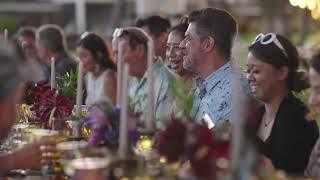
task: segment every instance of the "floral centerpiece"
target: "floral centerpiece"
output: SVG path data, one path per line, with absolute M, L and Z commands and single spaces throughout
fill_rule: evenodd
M 50 89 L 50 86 L 46 85 L 46 82 L 44 81 L 40 81 L 36 83 L 37 82 L 31 81 L 29 81 L 25 83 L 25 91 L 24 100 L 23 102 L 28 105 L 32 105 L 39 99 L 40 95 L 44 93 L 46 90 Z
M 43 81 L 37 83 L 33 82 L 27 82 L 26 85 L 25 95 L 24 102 L 31 106 L 30 110 L 33 112 L 34 116 L 32 120 L 36 122 L 39 122 L 44 125 L 45 128 L 51 128 L 52 124 L 49 121 L 50 117 L 65 121 L 71 114 L 73 106 L 68 98 L 62 95 L 56 90 L 51 88 Z
M 76 71 L 72 70 L 69 72 L 64 73 L 59 75 L 57 75 L 57 89 L 59 92 L 61 94 L 69 98 L 73 104 L 75 104 L 76 96 L 77 92 L 75 91 L 77 88 L 77 75 L 79 70 L 77 69 Z M 86 92 L 84 88 L 84 93 L 85 93 L 87 93 Z M 85 98 L 85 94 L 84 95 Z
M 159 154 L 165 157 L 169 163 L 178 161 L 182 154 L 183 154 L 185 147 L 186 127 L 181 121 L 175 119 L 173 120 L 172 120 L 170 124 L 168 124 L 165 130 L 160 132 L 156 138 L 155 147 L 158 150 Z
M 175 162 L 180 160 L 189 161 L 191 165 L 193 174 L 198 177 L 202 178 L 206 177 L 210 179 L 215 179 L 216 175 L 217 168 L 216 159 L 223 157 L 224 158 L 229 158 L 229 143 L 223 143 L 220 141 L 215 141 L 213 132 L 205 125 L 198 124 L 192 121 L 191 120 L 185 123 L 177 119 L 173 119 L 167 126 L 165 130 L 161 131 L 158 135 L 156 139 L 155 147 L 158 151 L 160 155 L 165 157 L 168 162 Z
M 91 131 L 88 144 L 92 147 L 97 146 L 101 143 L 105 143 L 109 147 L 117 144 L 118 143 L 120 123 L 120 113 L 121 109 L 115 106 L 113 106 L 108 102 L 102 102 L 94 105 L 90 108 L 88 116 L 83 121 L 82 125 L 88 127 Z M 135 143 L 139 137 L 139 134 L 137 130 L 137 124 L 139 124 L 136 119 L 129 118 L 130 122 L 129 123 L 129 134 L 131 142 Z

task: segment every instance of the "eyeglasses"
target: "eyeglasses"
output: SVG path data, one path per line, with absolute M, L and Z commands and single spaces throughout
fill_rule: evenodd
M 257 35 L 254 40 L 251 44 L 255 44 L 255 43 L 259 42 L 263 45 L 265 45 L 269 44 L 273 42 L 280 50 L 281 48 L 281 50 L 288 59 L 288 55 L 285 49 L 280 42 L 277 37 L 276 34 L 272 33 L 268 33 L 264 35 L 264 34 L 261 33 Z

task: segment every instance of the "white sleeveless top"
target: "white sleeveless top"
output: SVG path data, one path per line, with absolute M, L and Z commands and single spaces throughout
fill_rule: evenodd
M 87 105 L 92 105 L 95 103 L 103 101 L 108 101 L 111 99 L 107 96 L 106 91 L 106 79 L 109 72 L 108 70 L 105 70 L 100 76 L 96 77 L 90 72 L 87 73 L 86 78 L 86 83 L 87 97 L 85 103 Z

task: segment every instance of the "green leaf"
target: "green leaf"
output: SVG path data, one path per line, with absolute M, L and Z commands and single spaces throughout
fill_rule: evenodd
M 176 104 L 181 112 L 181 115 L 183 119 L 189 119 L 191 116 L 192 107 L 193 103 L 193 97 L 194 92 L 187 85 L 184 80 L 182 80 L 179 76 L 175 75 L 170 79 L 171 88 L 170 89 L 170 94 Z
M 59 92 L 61 94 L 69 98 L 74 105 L 75 103 L 76 96 L 77 82 L 77 78 L 78 70 L 74 71 L 75 70 L 71 70 L 71 71 L 58 76 L 57 77 L 57 89 Z

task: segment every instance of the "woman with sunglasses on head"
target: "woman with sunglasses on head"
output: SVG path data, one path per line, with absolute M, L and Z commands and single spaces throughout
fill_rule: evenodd
M 88 73 L 86 74 L 85 81 L 87 93 L 87 97 L 85 101 L 85 105 L 91 105 L 98 102 L 103 101 L 107 101 L 111 102 L 115 105 L 116 97 L 116 67 L 112 60 L 110 55 L 106 44 L 102 37 L 94 33 L 85 33 L 81 38 L 77 44 L 77 52 L 81 61 L 82 61 L 85 69 Z
M 261 111 L 263 116 L 257 126 L 257 137 L 256 137 L 258 148 L 262 154 L 267 166 L 283 170 L 288 173 L 298 175 L 303 174 L 305 168 L 308 162 L 309 156 L 319 134 L 317 124 L 313 121 L 309 121 L 305 118 L 309 111 L 306 106 L 299 99 L 294 96 L 293 92 L 298 92 L 308 87 L 302 72 L 297 72 L 299 61 L 298 53 L 294 45 L 286 38 L 278 34 L 268 33 L 267 35 L 259 34 L 254 41 L 249 47 L 248 62 L 248 72 L 247 77 L 250 84 L 253 96 L 262 103 Z

